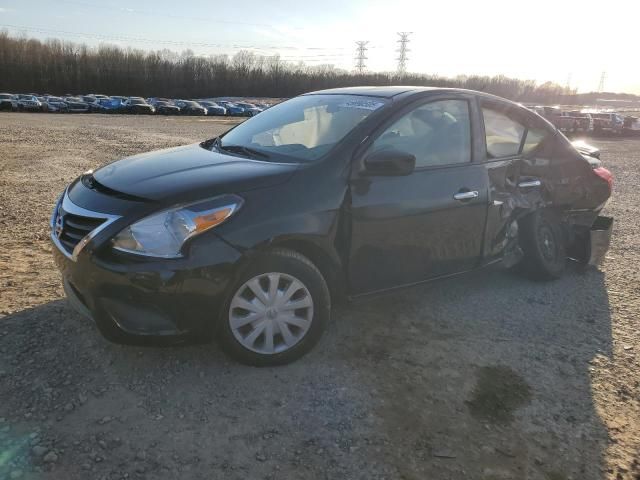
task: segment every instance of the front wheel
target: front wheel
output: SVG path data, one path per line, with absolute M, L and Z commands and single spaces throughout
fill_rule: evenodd
M 296 252 L 284 249 L 276 249 L 263 254 L 242 271 L 230 291 L 219 318 L 216 335 L 224 351 L 239 362 L 256 366 L 270 366 L 290 363 L 307 353 L 319 340 L 330 317 L 330 294 L 323 276 L 313 263 Z
M 539 210 L 522 219 L 519 224 L 519 241 L 524 254 L 523 265 L 528 273 L 534 278 L 541 280 L 552 280 L 561 277 L 565 270 L 567 259 L 566 239 L 562 226 L 557 215 L 553 212 L 545 210 Z

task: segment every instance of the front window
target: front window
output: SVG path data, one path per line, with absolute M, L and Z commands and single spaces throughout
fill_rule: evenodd
M 469 107 L 467 102 L 463 100 L 443 100 L 424 104 L 404 115 L 387 128 L 375 141 L 372 146 L 372 151 L 389 150 L 395 150 L 412 154 L 416 157 L 416 167 L 429 167 L 467 163 L 471 161 L 471 140 Z
M 11 95 L 5 94 L 0 94 L 0 99 L 11 99 L 12 97 Z
M 133 99 L 129 102 L 133 105 L 145 105 L 146 103 L 146 102 L 142 100 Z
M 298 160 L 311 161 L 318 159 L 325 154 L 374 111 L 385 105 L 386 100 L 381 98 L 351 95 L 332 95 L 304 95 L 282 103 L 241 124 L 223 136 L 221 140 L 221 147 L 241 146 L 258 150 L 266 154 L 289 156 Z

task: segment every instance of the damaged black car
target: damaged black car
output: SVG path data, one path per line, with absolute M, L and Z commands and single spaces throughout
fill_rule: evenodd
M 597 263 L 608 247 L 612 219 L 598 215 L 612 192 L 612 174 L 600 164 L 598 151 L 582 144 L 575 147 L 552 124 L 533 112 L 502 98 L 467 90 L 407 87 L 358 87 L 315 92 L 288 100 L 233 128 L 225 134 L 202 143 L 129 157 L 78 177 L 62 194 L 54 209 L 51 224 L 54 253 L 69 300 L 83 314 L 93 319 L 103 334 L 114 342 L 134 342 L 141 338 L 214 338 L 236 360 L 253 365 L 274 365 L 294 361 L 314 346 L 328 323 L 332 304 L 340 297 L 355 297 L 450 276 L 499 262 L 522 265 L 532 277 L 551 280 L 562 275 L 569 258 L 585 263 Z

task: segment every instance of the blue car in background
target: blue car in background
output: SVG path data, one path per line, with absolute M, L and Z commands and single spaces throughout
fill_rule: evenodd
M 226 109 L 226 115 L 235 116 L 247 116 L 245 109 L 231 102 L 223 100 L 216 101 L 217 103 Z
M 207 115 L 212 116 L 222 116 L 227 115 L 227 109 L 223 106 L 222 106 L 215 102 L 211 101 L 199 101 L 200 105 L 201 105 L 207 109 Z
M 245 102 L 239 102 L 235 104 L 245 110 L 245 115 L 248 116 L 254 116 L 263 111 L 262 109 L 253 104 Z
M 100 113 L 122 113 L 125 108 L 123 100 L 116 98 L 100 98 L 93 104 L 91 106 L 92 111 Z

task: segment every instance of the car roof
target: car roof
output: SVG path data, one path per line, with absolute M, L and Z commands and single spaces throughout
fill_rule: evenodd
M 405 98 L 414 96 L 423 93 L 450 93 L 471 94 L 491 100 L 509 104 L 522 108 L 526 108 L 508 99 L 487 93 L 479 91 L 467 89 L 442 87 L 416 86 L 360 86 L 358 87 L 349 87 L 337 88 L 310 92 L 306 95 L 325 94 L 334 94 L 370 96 L 393 99 L 394 97 Z
M 374 96 L 379 97 L 390 98 L 403 93 L 433 90 L 437 89 L 437 87 L 426 87 L 404 86 L 360 86 L 356 87 L 345 87 L 329 89 L 311 92 L 308 94 L 332 94 L 355 95 Z

